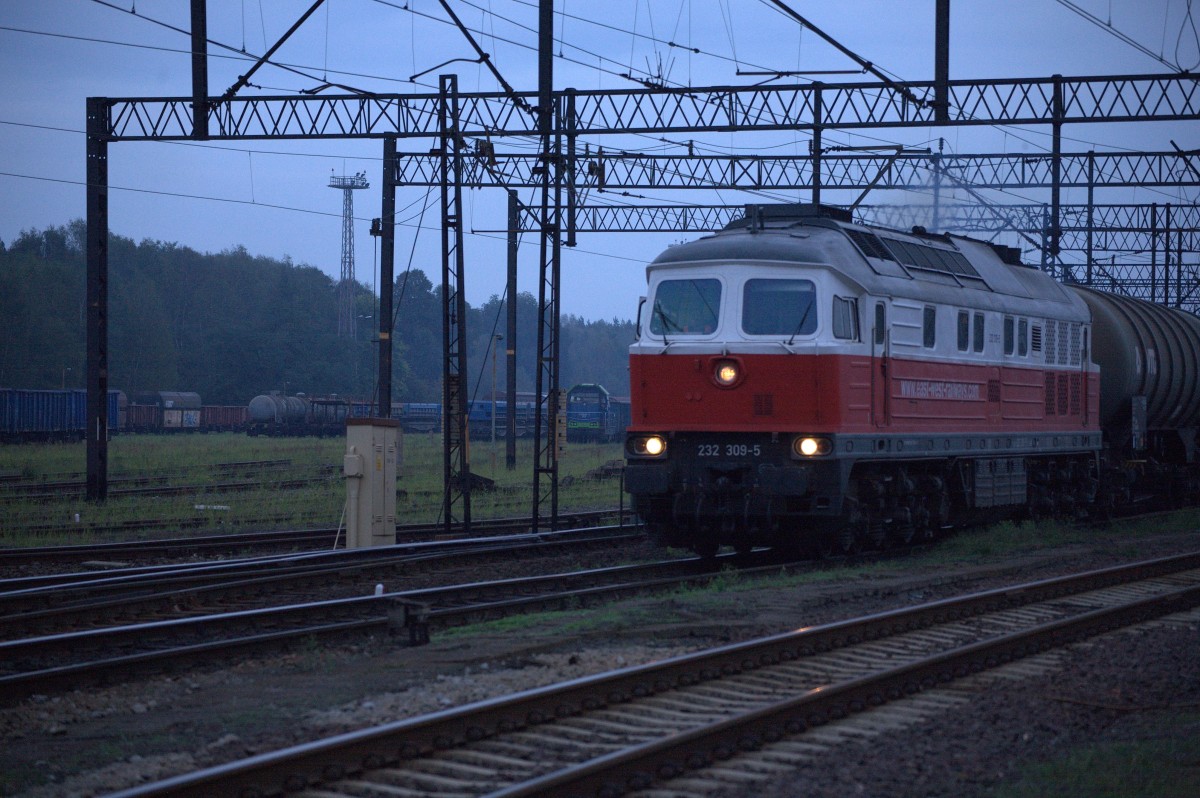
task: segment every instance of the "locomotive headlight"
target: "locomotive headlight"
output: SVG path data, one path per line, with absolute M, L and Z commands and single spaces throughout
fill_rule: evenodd
M 664 454 L 666 450 L 666 440 L 662 437 L 658 435 L 650 435 L 648 436 L 631 438 L 628 443 L 629 452 L 635 456 L 652 457 L 658 457 Z
M 730 386 L 736 383 L 739 379 L 741 375 L 739 367 L 736 362 L 728 360 L 717 361 L 715 367 L 714 376 L 717 383 L 722 386 Z
M 824 438 L 806 437 L 798 437 L 793 443 L 793 449 L 796 454 L 806 457 L 810 457 L 829 454 L 832 450 L 832 444 L 830 440 Z

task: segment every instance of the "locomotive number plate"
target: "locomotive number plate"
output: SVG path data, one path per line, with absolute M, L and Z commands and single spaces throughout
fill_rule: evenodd
M 757 457 L 761 455 L 761 446 L 757 444 L 697 444 L 697 457 Z

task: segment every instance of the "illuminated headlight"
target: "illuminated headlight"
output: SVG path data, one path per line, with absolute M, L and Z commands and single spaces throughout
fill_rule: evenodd
M 651 436 L 638 437 L 630 439 L 629 444 L 629 449 L 631 453 L 638 456 L 657 457 L 665 453 L 666 449 L 666 442 L 663 437 L 656 435 L 650 435 Z
M 825 438 L 805 437 L 798 437 L 793 443 L 793 449 L 796 454 L 806 457 L 810 457 L 829 454 L 832 450 L 832 444 L 830 440 Z
M 736 383 L 741 376 L 739 366 L 735 361 L 723 360 L 716 363 L 714 373 L 714 377 L 717 383 L 722 386 L 730 386 Z

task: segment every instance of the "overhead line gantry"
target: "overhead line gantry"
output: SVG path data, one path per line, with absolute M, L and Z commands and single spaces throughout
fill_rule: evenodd
M 422 138 L 446 142 L 446 106 L 452 102 L 457 109 L 453 148 L 442 145 L 438 158 L 459 162 L 459 142 L 515 136 L 536 137 L 540 143 L 542 200 L 539 300 L 538 391 L 557 388 L 559 260 L 564 236 L 572 235 L 572 185 L 568 179 L 578 158 L 577 139 L 581 136 L 811 130 L 818 142 L 823 131 L 997 125 L 1051 125 L 1052 145 L 1049 164 L 1052 199 L 1049 247 L 1056 257 L 1059 247 L 1060 188 L 1063 184 L 1062 126 L 1069 124 L 1195 120 L 1200 117 L 1200 88 L 1193 74 L 1147 75 L 830 84 L 605 91 L 551 91 L 543 81 L 539 93 L 453 92 L 444 80 L 439 93 L 285 97 L 207 97 L 205 88 L 195 81 L 192 98 L 89 98 L 88 103 L 88 498 L 104 499 L 107 492 L 107 422 L 102 401 L 107 389 L 107 146 L 121 141 L 206 139 L 223 140 L 376 138 L 391 141 Z M 543 464 L 548 450 L 540 436 L 534 481 L 534 524 L 538 523 L 540 501 L 548 496 L 552 520 L 557 510 L 556 465 Z M 380 397 L 391 396 L 382 386 L 390 379 L 390 313 L 381 312 Z M 838 162 L 818 150 L 810 167 L 814 197 L 824 183 L 827 164 Z M 394 224 L 383 223 L 381 253 L 394 252 Z M 384 193 L 396 191 L 395 173 L 385 164 Z M 381 264 L 381 282 L 390 288 L 393 263 Z M 532 119 L 521 105 L 535 103 L 540 112 Z M 469 473 L 454 476 L 469 492 Z M 939 102 L 912 101 L 936 96 Z M 562 194 L 569 196 L 564 217 Z

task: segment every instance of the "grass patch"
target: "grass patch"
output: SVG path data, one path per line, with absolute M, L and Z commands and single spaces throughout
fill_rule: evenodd
M 956 532 L 927 552 L 916 555 L 910 562 L 938 564 L 982 561 L 1000 555 L 1031 552 L 1076 544 L 1108 544 L 1116 551 L 1137 555 L 1137 540 L 1159 535 L 1200 530 L 1200 511 L 1191 508 L 1127 522 L 1118 520 L 1107 526 L 1091 526 L 1052 520 L 1033 522 L 1004 522 L 984 528 L 973 528 Z
M 1085 796 L 1092 798 L 1190 798 L 1196 794 L 1196 783 L 1200 770 L 1200 741 L 1194 733 L 1200 715 L 1159 718 L 1158 729 L 1177 729 L 1179 734 L 1170 738 L 1146 739 L 1133 742 L 1106 743 L 1077 748 L 1061 756 L 1030 768 L 1018 783 L 998 788 L 993 794 L 994 798 L 1048 798 L 1052 796 Z M 1190 735 L 1184 727 L 1191 728 Z
M 1118 552 L 1138 557 L 1137 540 L 1152 536 L 1200 529 L 1200 511 L 1182 510 L 1127 525 L 1121 523 L 1102 528 L 1079 526 L 1052 520 L 1035 523 L 1006 523 L 958 532 L 927 550 L 908 557 L 850 565 L 831 564 L 827 567 L 793 573 L 780 569 L 779 573 L 749 576 L 730 567 L 716 573 L 706 581 L 681 585 L 661 595 L 687 606 L 692 613 L 727 603 L 729 594 L 762 590 L 786 589 L 812 584 L 832 582 L 852 583 L 862 579 L 883 578 L 910 573 L 917 567 L 985 564 L 1001 556 L 1047 550 L 1064 545 L 1105 542 Z M 638 623 L 672 622 L 673 610 L 665 604 L 654 612 L 619 602 L 611 608 L 530 613 L 441 631 L 438 636 L 484 633 L 580 633 L 629 628 Z
M 503 618 L 449 628 L 437 633 L 439 639 L 487 634 L 506 635 L 518 633 L 533 637 L 553 638 L 565 634 L 571 635 L 602 631 L 619 631 L 630 626 L 643 626 L 654 619 L 646 608 L 624 606 L 617 604 L 574 609 L 545 611 L 508 616 Z
M 271 438 L 223 433 L 198 435 L 131 435 L 114 437 L 109 446 L 109 498 L 104 503 L 87 502 L 79 492 L 54 491 L 50 496 L 24 497 L 10 483 L 0 482 L 0 511 L 6 520 L 0 536 L 3 547 L 93 543 L 108 540 L 271 529 L 331 527 L 339 525 L 345 500 L 345 481 L 341 473 L 345 439 Z M 472 517 L 477 519 L 528 516 L 532 502 L 533 441 L 518 441 L 516 469 L 506 469 L 504 441 L 471 444 L 471 472 L 495 481 L 495 490 L 472 492 Z M 439 435 L 416 434 L 403 437 L 397 485 L 397 523 L 437 522 L 442 510 L 442 440 Z M 622 500 L 618 475 L 594 478 L 588 474 L 623 456 L 620 443 L 608 444 L 571 444 L 559 462 L 559 508 L 561 512 L 618 508 Z M 0 446 L 0 474 L 35 482 L 78 482 L 86 479 L 86 449 L 83 443 Z M 158 485 L 184 488 L 178 495 L 121 495 L 122 488 L 137 486 L 127 480 L 150 478 Z M 154 534 L 139 531 L 120 535 L 92 531 L 90 527 L 156 521 Z

